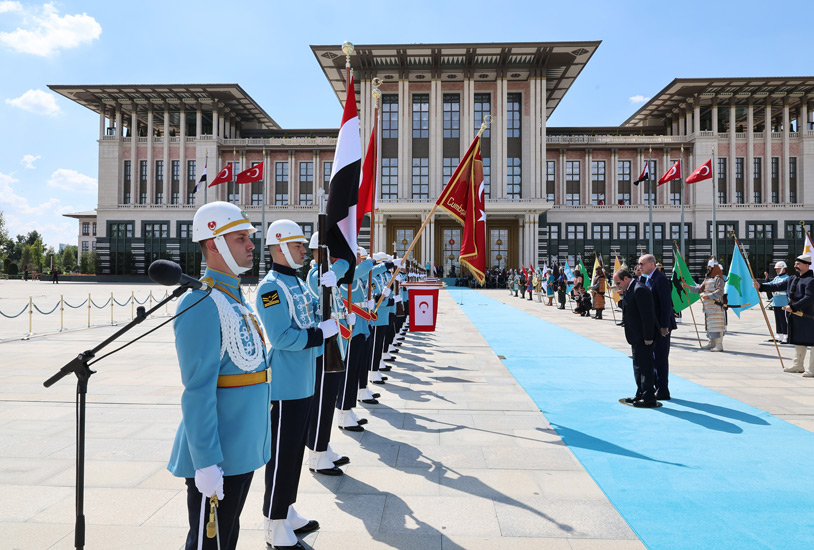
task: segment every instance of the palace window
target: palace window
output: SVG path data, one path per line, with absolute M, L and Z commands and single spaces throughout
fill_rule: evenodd
M 313 205 L 313 183 L 314 177 L 313 162 L 299 162 L 299 204 L 304 205 Z
M 487 93 L 478 93 L 474 95 L 474 131 L 475 135 L 479 132 L 485 116 L 491 114 L 491 94 Z M 490 127 L 487 127 L 481 136 L 484 140 L 490 138 Z
M 398 108 L 398 94 L 382 94 L 382 139 L 398 138 L 398 121 L 399 117 Z
M 288 205 L 288 188 L 289 166 L 287 160 L 282 162 L 275 162 L 275 205 Z
M 618 189 L 617 194 L 617 204 L 622 205 L 631 205 L 631 166 L 632 164 L 630 160 L 619 160 L 617 163 L 617 185 Z
M 555 202 L 556 178 L 556 161 L 546 161 L 546 200 L 551 203 Z
M 425 200 L 429 198 L 429 167 L 428 158 L 412 158 L 412 198 L 414 199 Z
M 460 94 L 443 94 L 443 138 L 460 138 Z
M 605 195 L 606 183 L 605 160 L 591 161 L 591 170 L 592 188 L 591 203 L 594 205 L 606 205 L 606 200 Z
M 398 200 L 398 158 L 382 158 L 381 179 L 381 196 L 382 200 Z
M 511 157 L 507 159 L 506 185 L 507 183 L 507 198 L 512 199 L 517 199 L 521 198 L 521 189 L 522 185 L 521 178 L 521 159 L 518 157 Z
M 566 161 L 566 205 L 580 205 L 580 161 Z
M 521 135 L 521 94 L 517 93 L 509 93 L 507 96 L 507 118 L 506 122 L 507 126 L 507 138 L 519 138 Z
M 413 94 L 412 101 L 412 138 L 429 138 L 429 94 Z

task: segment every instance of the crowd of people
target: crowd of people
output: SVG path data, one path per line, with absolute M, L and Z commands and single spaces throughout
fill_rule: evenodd
M 236 549 L 240 528 L 239 519 L 256 469 L 264 468 L 264 495 L 262 509 L 267 547 L 277 549 L 304 549 L 297 536 L 319 529 L 319 523 L 294 509 L 306 447 L 309 451 L 307 466 L 314 475 L 340 476 L 351 459 L 335 452 L 329 443 L 333 425 L 350 432 L 362 432 L 367 421 L 355 412 L 356 403 L 377 404 L 380 397 L 368 384 L 385 384 L 389 363 L 405 335 L 407 312 L 400 274 L 391 291 L 390 282 L 401 261 L 383 253 L 369 255 L 360 247 L 352 275 L 348 260 L 321 263 L 318 234 L 307 240 L 301 227 L 291 220 L 277 220 L 269 225 L 266 242 L 274 264 L 258 286 L 255 308 L 244 301 L 239 275 L 252 267 L 255 229 L 244 212 L 231 203 L 217 201 L 198 208 L 193 221 L 193 241 L 199 243 L 206 263 L 202 289 L 189 291 L 180 298 L 174 329 L 183 389 L 181 400 L 182 420 L 177 430 L 168 467 L 171 473 L 186 480 L 189 529 L 185 545 L 186 549 Z M 296 272 L 305 262 L 307 245 L 316 259 L 304 282 Z M 329 317 L 319 307 L 321 297 L 331 304 Z M 335 291 L 342 280 L 342 293 Z

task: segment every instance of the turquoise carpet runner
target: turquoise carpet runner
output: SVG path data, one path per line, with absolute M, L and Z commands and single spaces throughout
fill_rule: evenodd
M 650 550 L 713 549 L 717 550 L 794 549 L 814 549 L 814 434 L 757 409 L 673 375 L 669 384 L 674 398 L 659 409 L 634 409 L 617 401 L 636 392 L 629 356 L 476 292 L 466 292 L 461 307 L 495 352 L 506 357 L 504 363 L 634 531 Z

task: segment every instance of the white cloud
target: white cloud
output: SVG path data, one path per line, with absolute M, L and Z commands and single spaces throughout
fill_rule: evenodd
M 45 243 L 56 247 L 61 242 L 74 243 L 77 237 L 77 227 L 75 222 L 61 218 L 63 214 L 75 211 L 75 206 L 63 205 L 59 199 L 51 198 L 40 204 L 32 206 L 26 198 L 19 195 L 15 192 L 12 186 L 20 181 L 16 177 L 0 172 L 0 208 L 3 212 L 9 234 L 14 236 L 36 230 L 44 235 Z
M 0 1 L 0 12 L 17 12 L 23 14 L 22 27 L 18 27 L 12 32 L 0 32 L 0 42 L 18 52 L 44 57 L 54 55 L 63 49 L 74 48 L 99 38 L 102 31 L 101 25 L 92 17 L 86 14 L 68 15 L 61 16 L 53 3 L 48 3 L 39 8 L 25 8 L 18 2 Z
M 23 10 L 22 4 L 18 2 L 14 1 L 2 1 L 0 4 L 0 13 L 18 12 L 22 12 Z
M 27 154 L 21 159 L 21 163 L 28 169 L 35 169 L 34 163 L 42 157 L 39 155 L 35 155 Z
M 53 173 L 48 181 L 49 186 L 68 191 L 84 193 L 96 192 L 98 187 L 96 179 L 90 177 L 73 170 L 60 168 Z
M 26 92 L 21 96 L 13 99 L 6 99 L 5 102 L 10 105 L 33 113 L 54 116 L 59 114 L 61 110 L 56 100 L 56 96 L 38 89 L 33 91 L 33 89 Z
M 650 97 L 646 97 L 642 95 L 636 95 L 629 98 L 630 103 L 635 104 L 640 104 L 645 103 L 651 99 Z

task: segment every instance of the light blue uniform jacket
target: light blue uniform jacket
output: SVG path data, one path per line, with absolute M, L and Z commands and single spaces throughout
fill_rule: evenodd
M 311 267 L 306 279 L 308 290 L 314 299 L 319 303 L 320 297 L 319 272 L 319 266 Z M 330 270 L 336 275 L 337 279 L 341 279 L 345 274 L 350 266 L 346 260 L 339 259 L 330 266 Z M 324 341 L 318 348 L 316 352 L 317 357 L 324 353 Z M 318 307 L 317 315 L 320 322 L 322 319 L 321 312 Z M 334 308 L 334 304 L 332 304 L 332 311 Z
M 175 341 L 184 388 L 181 399 L 183 418 L 177 430 L 168 466 L 168 470 L 176 477 L 194 478 L 195 470 L 218 464 L 227 476 L 249 473 L 264 465 L 270 458 L 271 439 L 269 417 L 270 386 L 266 383 L 234 388 L 217 388 L 218 375 L 245 374 L 230 359 L 228 352 L 221 358 L 221 331 L 218 310 L 212 298 L 206 297 L 192 309 L 174 320 Z M 226 287 L 233 294 L 239 297 L 238 278 L 207 268 L 205 275 Z M 179 300 L 178 311 L 182 311 L 205 296 L 205 291 L 196 290 L 185 293 Z M 255 370 L 260 372 L 267 367 L 264 359 Z M 236 302 L 226 296 L 230 303 Z
M 271 400 L 290 400 L 306 398 L 313 395 L 315 384 L 316 357 L 320 354 L 323 341 L 322 331 L 317 328 L 318 320 L 318 302 L 307 289 L 306 284 L 289 268 L 275 264 L 258 286 L 257 293 L 257 310 L 271 347 L 269 362 L 272 371 Z M 292 299 L 294 311 L 290 310 L 286 290 Z M 301 323 L 296 323 L 295 314 Z

